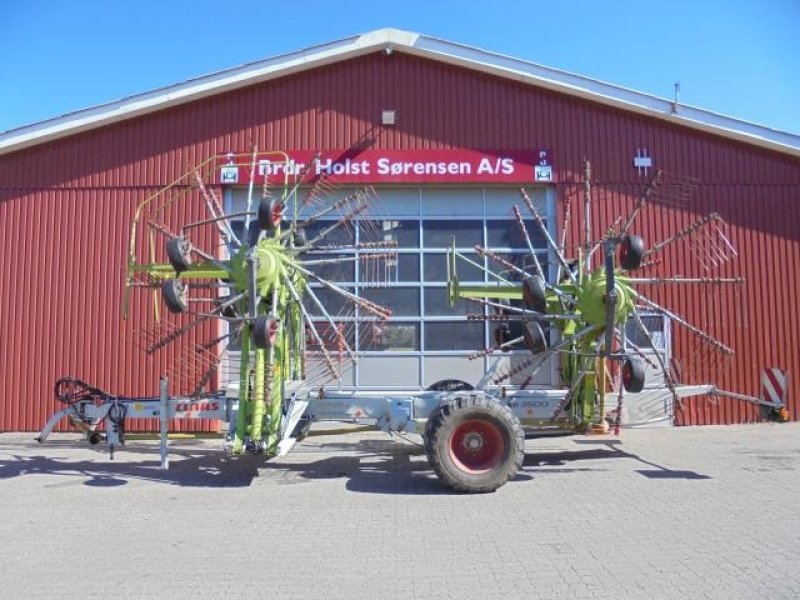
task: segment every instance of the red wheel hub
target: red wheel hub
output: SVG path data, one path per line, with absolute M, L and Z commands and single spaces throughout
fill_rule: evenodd
M 456 427 L 450 439 L 450 455 L 455 465 L 464 471 L 471 474 L 479 474 L 487 472 L 496 467 L 501 461 L 505 452 L 505 441 L 501 429 L 495 423 L 482 419 L 471 419 L 465 421 Z
M 272 208 L 272 212 L 271 216 L 273 227 L 276 228 L 279 226 L 282 219 L 282 205 L 280 201 L 275 201 L 274 205 Z
M 268 331 L 269 341 L 272 346 L 277 338 L 278 328 L 278 324 L 277 320 L 272 319 L 269 323 L 268 327 Z
M 630 385 L 633 379 L 633 368 L 630 363 L 626 361 L 623 366 L 622 374 L 623 384 L 627 389 Z

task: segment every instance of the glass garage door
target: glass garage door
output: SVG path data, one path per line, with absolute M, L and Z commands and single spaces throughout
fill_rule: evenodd
M 358 365 L 346 372 L 339 386 L 344 389 L 383 390 L 420 390 L 441 379 L 457 378 L 476 384 L 488 369 L 493 369 L 497 378 L 510 370 L 517 371 L 509 382 L 518 384 L 528 376 L 524 364 L 531 355 L 520 347 L 493 357 L 469 357 L 478 351 L 493 345 L 499 324 L 468 320 L 467 314 L 482 313 L 487 309 L 477 303 L 461 300 L 453 307 L 448 306 L 446 288 L 447 273 L 446 253 L 454 236 L 458 251 L 511 281 L 519 279 L 495 262 L 477 255 L 473 247 L 479 243 L 521 268 L 529 267 L 529 250 L 512 213 L 514 204 L 521 204 L 518 187 L 508 188 L 438 187 L 376 188 L 377 199 L 370 207 L 371 222 L 350 230 L 338 240 L 336 230 L 330 234 L 330 243 L 373 239 L 394 240 L 398 246 L 398 262 L 389 272 L 376 273 L 363 261 L 356 260 L 324 267 L 319 274 L 362 297 L 392 309 L 392 316 L 384 322 L 360 322 L 357 314 L 341 313 L 341 297 L 312 283 L 315 292 L 335 320 L 356 324 L 352 340 L 359 357 Z M 528 190 L 540 213 L 546 216 L 549 231 L 554 234 L 554 203 L 551 189 L 540 187 Z M 459 261 L 457 271 L 461 283 L 491 283 L 495 280 L 472 265 Z M 548 258 L 544 239 L 531 219 L 527 219 L 529 235 L 543 265 L 547 270 Z M 557 380 L 555 366 L 541 370 L 531 384 L 549 386 Z M 242 210 L 246 196 L 245 189 L 228 193 L 228 210 Z M 308 302 L 306 307 L 321 329 L 328 327 L 328 322 L 314 303 Z M 314 225 L 308 237 L 333 224 L 323 220 Z M 341 189 L 335 194 L 343 196 L 352 190 Z M 516 337 L 518 328 L 512 325 L 511 335 Z M 315 254 L 314 259 L 324 259 L 325 255 Z M 332 257 L 346 254 L 338 250 Z

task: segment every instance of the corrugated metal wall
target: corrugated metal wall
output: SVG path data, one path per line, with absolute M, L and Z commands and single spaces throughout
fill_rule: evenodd
M 719 379 L 720 386 L 757 395 L 760 368 L 777 365 L 789 369 L 791 418 L 798 418 L 797 371 L 800 339 L 797 311 L 800 215 L 800 160 L 600 105 L 396 52 L 391 55 L 375 54 L 175 108 L 0 157 L 0 375 L 4 393 L 0 403 L 0 429 L 37 429 L 55 407 L 51 387 L 56 377 L 71 372 L 118 394 L 155 393 L 159 374 L 170 356 L 147 359 L 129 343 L 131 322 L 121 321 L 120 301 L 129 223 L 136 203 L 209 155 L 257 146 L 262 149 L 342 149 L 358 146 L 391 149 L 442 148 L 517 149 L 550 148 L 556 171 L 559 199 L 573 198 L 573 215 L 580 204 L 581 159 L 592 160 L 595 191 L 593 221 L 595 237 L 630 207 L 647 179 L 631 166 L 636 149 L 647 149 L 658 168 L 700 181 L 690 198 L 676 201 L 660 200 L 640 217 L 635 226 L 651 244 L 709 211 L 719 211 L 729 223 L 727 233 L 737 244 L 741 258 L 725 272 L 748 278 L 745 292 L 683 290 L 659 293 L 659 299 L 676 306 L 689 320 L 716 330 L 738 353 Z M 678 417 L 681 424 L 749 421 L 757 413 L 738 402 L 722 401 L 716 406 L 700 400 L 688 403 Z M 689 275 L 696 266 L 685 247 L 669 254 L 671 271 Z M 693 341 L 677 333 L 676 354 L 688 363 Z M 397 110 L 397 126 L 388 129 L 378 125 L 381 109 Z

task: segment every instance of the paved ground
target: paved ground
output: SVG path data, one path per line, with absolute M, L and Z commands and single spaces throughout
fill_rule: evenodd
M 800 594 L 800 424 L 626 431 L 620 439 L 572 438 L 529 439 L 523 473 L 495 494 L 476 496 L 450 494 L 437 483 L 418 448 L 370 432 L 308 439 L 287 458 L 269 462 L 224 459 L 215 440 L 174 441 L 172 470 L 160 472 L 155 442 L 133 441 L 111 463 L 102 448 L 85 446 L 69 435 L 55 435 L 43 446 L 31 441 L 32 434 L 0 434 L 0 598 L 369 598 L 753 598 L 798 598 Z

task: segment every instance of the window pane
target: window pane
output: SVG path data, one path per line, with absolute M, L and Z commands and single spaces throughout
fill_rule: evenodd
M 392 316 L 420 316 L 420 310 L 419 288 L 410 288 L 393 287 L 389 288 L 367 288 L 361 290 L 360 296 L 370 301 L 387 308 L 392 311 Z
M 531 217 L 525 204 L 518 187 L 512 188 L 497 188 L 491 187 L 485 189 L 486 205 L 486 214 L 500 218 L 513 218 L 513 207 L 516 205 L 525 217 Z M 545 216 L 547 209 L 545 198 L 546 190 L 543 188 L 528 188 L 527 192 L 533 203 L 540 215 Z
M 381 242 L 392 241 L 396 242 L 399 248 L 419 248 L 419 221 L 415 220 L 373 220 L 360 221 L 360 242 Z
M 396 275 L 396 280 L 402 282 L 418 282 L 420 277 L 420 259 L 418 254 L 398 254 L 398 262 L 395 268 L 390 271 L 390 276 L 394 278 Z
M 467 314 L 482 314 L 482 308 L 479 304 L 462 299 L 457 300 L 456 304 L 452 307 L 449 306 L 447 288 L 443 287 L 426 287 L 424 290 L 425 316 L 463 316 Z
M 428 220 L 423 222 L 423 240 L 426 248 L 447 248 L 451 246 L 453 235 L 456 239 L 456 246 L 469 248 L 482 243 L 483 237 L 483 223 L 479 220 L 465 220 L 461 221 L 449 220 Z
M 314 244 L 322 248 L 327 246 L 352 245 L 355 239 L 353 223 L 349 222 L 347 223 L 342 223 L 330 231 L 322 238 Z M 310 242 L 327 229 L 340 222 L 337 220 L 321 220 L 304 227 L 307 239 Z
M 447 254 L 425 254 L 424 259 L 424 281 L 437 282 L 447 282 Z M 461 259 L 457 259 L 456 264 L 456 271 L 460 282 L 484 282 L 484 275 L 483 271 Z M 468 259 L 479 264 L 485 264 L 483 258 L 473 253 L 463 253 Z
M 311 288 L 316 297 L 320 301 L 327 312 L 332 316 L 343 314 L 348 315 L 354 314 L 354 304 L 343 295 L 327 288 L 315 286 Z M 306 293 L 303 299 L 305 308 L 311 316 L 324 316 L 316 302 Z M 352 293 L 353 289 L 347 289 Z
M 313 325 L 322 341 L 327 351 L 336 355 L 346 356 L 346 348 L 344 342 L 353 351 L 355 348 L 355 322 L 337 322 L 335 328 L 327 321 L 314 321 Z M 320 345 L 309 326 L 306 330 L 306 349 L 310 352 L 320 352 Z
M 488 247 L 493 248 L 501 247 L 504 248 L 513 248 L 528 249 L 527 245 L 518 223 L 515 218 L 512 217 L 506 220 L 487 220 L 487 227 Z M 535 249 L 543 249 L 547 247 L 546 239 L 538 225 L 530 220 L 525 220 L 525 226 L 533 246 Z
M 506 261 L 532 275 L 536 273 L 536 271 L 532 257 L 529 253 L 497 253 L 498 256 Z M 496 260 L 489 259 L 488 264 L 491 271 L 512 282 L 520 281 L 523 278 L 521 274 Z M 541 267 L 547 278 L 549 265 L 547 261 L 548 257 L 546 253 L 538 253 L 537 256 Z M 494 281 L 493 277 L 488 278 Z
M 378 322 L 360 323 L 359 350 L 366 351 L 419 351 L 420 324 L 415 323 Z
M 425 350 L 443 351 L 448 350 L 478 350 L 484 348 L 484 324 L 480 322 L 456 321 L 452 322 L 427 322 L 425 326 Z
M 498 346 L 512 340 L 523 336 L 523 329 L 521 321 L 508 321 L 510 322 L 494 323 L 490 323 L 490 345 L 494 346 Z M 521 350 L 526 348 L 523 340 L 510 346 L 505 346 L 503 350 Z M 543 332 L 547 335 L 545 328 L 543 328 Z
M 407 188 L 389 187 L 391 188 L 380 188 L 374 191 L 376 196 L 371 203 L 368 211 L 371 216 L 388 215 L 397 216 L 402 215 L 419 216 L 419 203 L 420 191 L 419 187 Z
M 338 262 L 308 265 L 305 267 L 322 278 L 334 282 L 355 282 L 355 269 L 353 255 L 345 255 L 319 254 L 315 253 L 313 254 L 303 254 L 302 259 L 306 261 L 321 261 L 338 260 Z
M 422 214 L 434 216 L 483 216 L 483 190 L 473 188 L 437 188 L 422 189 Z
M 665 346 L 664 329 L 664 324 L 663 317 L 659 315 L 641 315 L 640 320 L 649 333 L 658 350 L 663 350 Z M 653 348 L 645 333 L 634 318 L 630 318 L 626 324 L 625 333 L 627 340 L 641 348 Z

